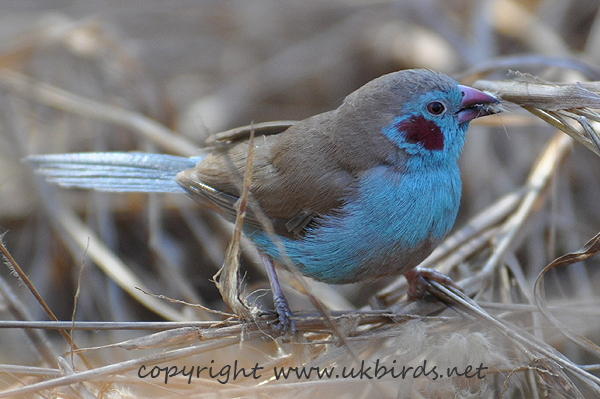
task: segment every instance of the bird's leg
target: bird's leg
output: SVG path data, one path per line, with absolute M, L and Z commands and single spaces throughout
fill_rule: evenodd
M 287 301 L 281 289 L 272 259 L 268 255 L 261 254 L 262 259 L 265 266 L 268 278 L 271 286 L 275 309 L 278 316 L 279 322 L 277 327 L 283 335 L 289 330 L 293 335 L 295 332 L 295 325 L 292 319 L 293 315 L 290 309 Z
M 427 282 L 426 279 L 432 280 L 446 286 L 449 286 L 462 292 L 464 292 L 463 288 L 456 284 L 453 280 L 441 273 L 433 269 L 424 268 L 420 269 L 414 268 L 404 274 L 408 283 L 408 295 L 410 299 L 419 299 L 423 298 L 426 292 L 426 286 Z

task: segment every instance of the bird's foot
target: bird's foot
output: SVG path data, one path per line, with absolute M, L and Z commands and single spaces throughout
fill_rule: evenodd
M 441 273 L 433 269 L 412 269 L 404 274 L 408 283 L 408 295 L 410 299 L 420 299 L 424 297 L 427 291 L 426 284 L 427 286 L 427 280 L 432 280 L 446 286 L 456 289 L 461 292 L 464 292 L 463 288 L 456 284 L 453 280 Z
M 279 331 L 281 335 L 285 335 L 288 331 L 292 334 L 295 334 L 295 324 L 293 320 L 292 321 L 293 314 L 289 307 L 288 303 L 285 297 L 281 296 L 282 297 L 274 297 L 274 304 L 275 308 L 274 311 L 277 316 L 277 320 L 273 322 L 273 327 Z
M 278 322 L 274 327 L 280 331 L 281 335 L 285 335 L 288 331 L 295 335 L 295 325 L 292 319 L 293 315 L 290 309 L 287 301 L 281 289 L 274 266 L 272 259 L 268 255 L 263 255 L 262 257 L 270 283 L 273 294 L 273 299 L 276 312 L 278 316 Z

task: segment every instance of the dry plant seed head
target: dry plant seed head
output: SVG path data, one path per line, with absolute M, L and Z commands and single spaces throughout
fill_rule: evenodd
M 508 110 L 505 103 L 500 102 L 492 103 L 483 105 L 482 108 L 486 113 L 493 115 L 502 113 Z M 495 98 L 501 99 L 502 97 L 500 93 L 492 91 L 487 90 L 483 90 L 483 92 Z

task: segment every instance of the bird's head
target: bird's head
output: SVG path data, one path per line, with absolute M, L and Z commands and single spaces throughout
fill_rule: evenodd
M 402 100 L 391 117 L 391 121 L 384 125 L 382 132 L 387 138 L 408 154 L 420 156 L 432 160 L 456 160 L 461 152 L 469 122 L 475 118 L 500 112 L 498 100 L 492 96 L 475 89 L 462 85 L 445 75 L 427 70 L 408 70 L 388 75 L 391 85 L 388 90 Z
M 499 101 L 491 95 L 460 84 L 446 75 L 428 70 L 417 69 L 400 71 L 385 75 L 368 83 L 347 97 L 337 113 L 351 126 L 374 142 L 372 147 L 381 149 L 387 147 L 376 135 L 382 133 L 386 142 L 420 163 L 456 162 L 463 146 L 468 124 L 473 119 L 500 111 Z M 363 146 L 361 151 L 368 152 L 376 151 Z M 375 133 L 374 126 L 378 127 L 379 132 Z

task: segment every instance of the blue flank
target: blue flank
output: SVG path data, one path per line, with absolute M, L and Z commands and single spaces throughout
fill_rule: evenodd
M 370 267 L 382 267 L 398 258 L 398 253 L 409 253 L 429 238 L 440 239 L 450 230 L 454 223 L 459 206 L 461 186 L 458 167 L 437 173 L 411 174 L 401 174 L 381 166 L 372 170 L 362 178 L 357 200 L 346 204 L 338 216 L 328 216 L 303 239 L 280 238 L 285 247 L 287 256 L 297 265 L 303 274 L 328 283 L 344 283 L 354 279 Z M 246 233 L 261 250 L 276 259 L 281 259 L 277 249 L 263 231 L 246 229 Z
M 323 217 L 318 225 L 302 239 L 280 238 L 291 261 L 306 275 L 327 283 L 342 284 L 393 272 L 394 268 L 405 270 L 418 265 L 402 265 L 401 259 L 419 258 L 418 254 L 424 244 L 441 239 L 453 226 L 459 207 L 461 192 L 461 182 L 457 161 L 463 146 L 468 123 L 459 125 L 450 104 L 460 104 L 461 93 L 458 89 L 450 93 L 433 92 L 423 95 L 416 104 L 427 104 L 430 99 L 445 97 L 449 108 L 445 114 L 435 117 L 417 108 L 410 109 L 411 113 L 398 117 L 381 132 L 409 154 L 402 168 L 383 166 L 374 167 L 362 176 L 356 197 L 346 203 L 338 214 Z M 406 143 L 402 134 L 394 129 L 397 123 L 418 113 L 438 124 L 444 135 L 444 148 L 440 150 L 425 150 L 420 143 Z M 275 259 L 281 260 L 278 249 L 264 232 L 246 227 L 245 232 L 261 250 Z

